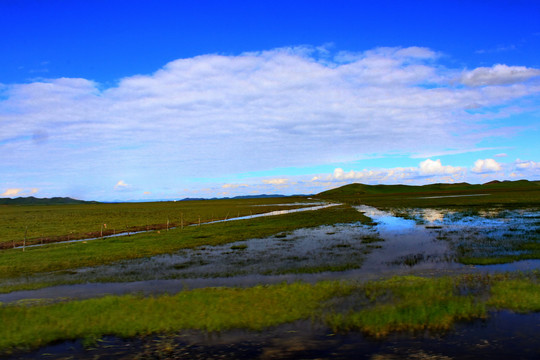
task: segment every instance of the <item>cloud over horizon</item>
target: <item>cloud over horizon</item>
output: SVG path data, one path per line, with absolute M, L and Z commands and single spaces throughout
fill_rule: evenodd
M 497 172 L 502 170 L 502 166 L 498 162 L 493 159 L 480 159 L 475 162 L 474 166 L 471 170 L 476 173 L 488 173 Z
M 469 70 L 444 68 L 437 63 L 440 56 L 435 50 L 419 47 L 397 48 L 377 48 L 360 53 L 338 52 L 333 55 L 324 48 L 300 46 L 226 56 L 212 54 L 174 60 L 152 74 L 128 76 L 109 88 L 88 79 L 72 78 L 42 79 L 31 83 L 1 86 L 0 109 L 0 142 L 2 167 L 13 171 L 5 181 L 14 183 L 18 173 L 47 178 L 52 173 L 61 174 L 66 180 L 63 189 L 97 174 L 118 190 L 126 190 L 131 187 L 117 178 L 124 178 L 137 189 L 156 185 L 165 191 L 172 191 L 182 179 L 204 177 L 208 178 L 288 167 L 301 167 L 357 160 L 364 154 L 383 153 L 415 154 L 419 151 L 435 153 L 454 149 L 472 151 L 484 139 L 504 135 L 506 128 L 470 111 L 497 107 L 502 113 L 508 105 L 516 113 L 523 112 L 516 100 L 540 93 L 540 83 L 535 80 L 540 70 L 501 64 Z M 452 177 L 463 173 L 461 168 L 441 164 L 440 160 L 426 160 L 413 171 L 418 176 L 442 175 Z M 332 176 L 343 179 L 374 176 L 367 171 L 358 173 L 337 172 Z M 491 161 L 476 166 L 477 173 L 491 171 L 497 167 Z M 268 185 L 285 185 L 280 177 L 275 177 Z M 390 179 L 409 170 L 385 175 Z M 456 76 L 465 86 L 455 84 Z

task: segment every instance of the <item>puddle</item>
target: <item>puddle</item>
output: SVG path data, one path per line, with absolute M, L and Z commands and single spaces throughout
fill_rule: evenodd
M 253 207 L 259 207 L 278 206 L 285 206 L 283 207 L 292 206 L 314 206 L 323 205 L 326 203 L 320 202 L 295 202 L 297 203 L 293 203 L 273 204 L 260 204 L 250 205 Z
M 322 209 L 339 205 L 338 203 L 334 203 L 330 204 L 326 204 L 309 207 L 287 210 L 278 210 L 266 213 L 249 215 L 249 216 L 238 217 L 229 219 L 219 220 L 208 222 L 203 223 L 205 224 L 209 224 L 241 220 L 256 218 L 270 216 L 282 215 L 299 212 L 319 210 Z M 195 223 L 189 226 L 197 226 Z
M 408 212 L 407 216 L 415 220 L 416 224 L 421 224 L 433 231 L 437 238 L 446 241 L 457 256 L 476 257 L 490 257 L 527 254 L 527 250 L 521 250 L 520 245 L 529 242 L 535 242 L 539 240 L 540 228 L 539 213 L 538 209 L 528 209 L 512 210 L 496 208 L 474 211 L 459 211 L 443 209 L 412 209 Z M 523 264 L 512 263 L 505 267 L 509 269 L 520 270 Z M 536 266 L 537 261 L 531 261 L 526 264 Z M 485 268 L 486 269 L 497 269 L 495 267 Z
M 432 199 L 447 198 L 466 197 L 486 196 L 492 195 L 490 194 L 467 194 L 465 195 L 450 195 L 438 196 L 422 197 L 418 197 L 414 199 Z

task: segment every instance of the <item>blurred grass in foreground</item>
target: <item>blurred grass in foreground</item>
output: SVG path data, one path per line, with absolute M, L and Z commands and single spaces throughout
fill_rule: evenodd
M 209 288 L 184 291 L 177 294 L 154 297 L 127 295 L 41 305 L 18 304 L 0 307 L 0 348 L 4 353 L 14 349 L 39 347 L 58 340 L 81 339 L 91 342 L 105 335 L 132 337 L 141 335 L 177 332 L 184 329 L 196 329 L 206 331 L 220 331 L 237 328 L 260 330 L 280 324 L 305 319 L 322 322 L 336 331 L 357 330 L 373 336 L 383 336 L 393 331 L 449 330 L 455 322 L 487 317 L 489 311 L 504 310 L 523 312 L 540 311 L 540 273 L 493 275 L 465 275 L 456 277 L 424 278 L 409 276 L 361 284 L 336 281 L 326 281 L 313 284 L 298 283 L 240 288 Z

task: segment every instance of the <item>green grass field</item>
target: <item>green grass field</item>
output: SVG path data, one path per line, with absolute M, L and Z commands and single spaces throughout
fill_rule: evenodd
M 313 201 L 302 197 L 281 198 L 240 199 L 166 202 L 93 204 L 59 205 L 0 205 L 0 227 L 2 231 L 0 235 L 0 248 L 22 246 L 26 232 L 27 244 L 95 237 L 129 231 L 137 231 L 149 229 L 165 229 L 169 220 L 169 227 L 193 224 L 200 222 L 207 222 L 215 220 L 268 212 L 277 210 L 299 208 L 303 205 L 287 206 L 278 205 Z
M 104 336 L 134 337 L 152 334 L 172 334 L 183 330 L 222 331 L 229 329 L 263 330 L 280 324 L 309 319 L 336 332 L 359 331 L 372 336 L 381 337 L 393 332 L 448 331 L 458 322 L 484 318 L 497 311 L 540 312 L 540 275 L 537 271 L 525 274 L 473 275 L 434 277 L 401 276 L 364 283 L 337 281 L 322 281 L 314 284 L 298 283 L 240 288 L 209 288 L 184 291 L 177 294 L 148 297 L 133 295 L 107 297 L 75 301 L 60 301 L 53 303 L 25 302 L 0 306 L 0 354 L 18 350 L 27 350 L 62 340 L 85 339 L 89 343 Z M 320 194 L 319 198 L 342 202 L 346 204 L 315 211 L 188 227 L 188 224 L 247 215 L 300 206 L 284 207 L 278 204 L 314 201 L 303 198 L 287 198 L 124 204 L 93 204 L 42 206 L 0 206 L 0 224 L 6 229 L 1 236 L 0 243 L 9 244 L 20 241 L 28 226 L 27 237 L 40 243 L 40 238 L 83 238 L 101 232 L 101 224 L 107 224 L 107 231 L 121 231 L 156 227 L 161 230 L 134 235 L 81 242 L 52 244 L 23 250 L 7 248 L 0 251 L 0 292 L 5 292 L 51 286 L 59 283 L 16 283 L 11 280 L 30 278 L 34 275 L 113 263 L 125 260 L 148 257 L 206 245 L 221 245 L 254 238 L 262 238 L 306 227 L 358 222 L 369 225 L 372 221 L 350 205 L 364 204 L 382 208 L 447 207 L 477 210 L 495 206 L 506 208 L 540 208 L 540 185 L 536 182 L 507 182 L 482 185 L 457 184 L 453 185 L 436 184 L 422 187 L 349 185 Z M 537 254 L 538 241 L 529 241 L 522 244 Z M 346 265 L 339 267 L 326 266 L 322 271 L 339 271 L 348 269 Z M 231 249 L 241 256 L 246 248 L 236 243 Z M 184 223 L 185 227 L 169 230 L 163 229 L 168 219 L 170 227 Z M 431 198 L 437 196 L 470 195 L 489 194 L 482 196 Z
M 112 263 L 122 260 L 146 257 L 155 255 L 175 252 L 181 249 L 192 248 L 203 245 L 218 245 L 258 237 L 264 237 L 286 231 L 302 228 L 339 223 L 362 222 L 368 224 L 371 220 L 348 205 L 327 208 L 315 211 L 301 212 L 275 216 L 196 226 L 175 229 L 168 231 L 157 231 L 113 238 L 107 238 L 84 242 L 52 244 L 41 247 L 27 248 L 24 252 L 20 249 L 9 249 L 0 251 L 0 279 L 5 279 L 29 276 L 36 273 L 55 271 Z

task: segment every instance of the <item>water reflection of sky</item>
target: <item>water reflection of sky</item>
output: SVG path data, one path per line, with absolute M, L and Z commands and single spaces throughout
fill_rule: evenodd
M 416 224 L 414 220 L 405 219 L 400 217 L 397 217 L 390 213 L 370 206 L 361 205 L 357 207 L 358 210 L 375 221 L 377 225 L 378 230 L 385 232 L 404 232 L 409 231 L 415 228 Z

